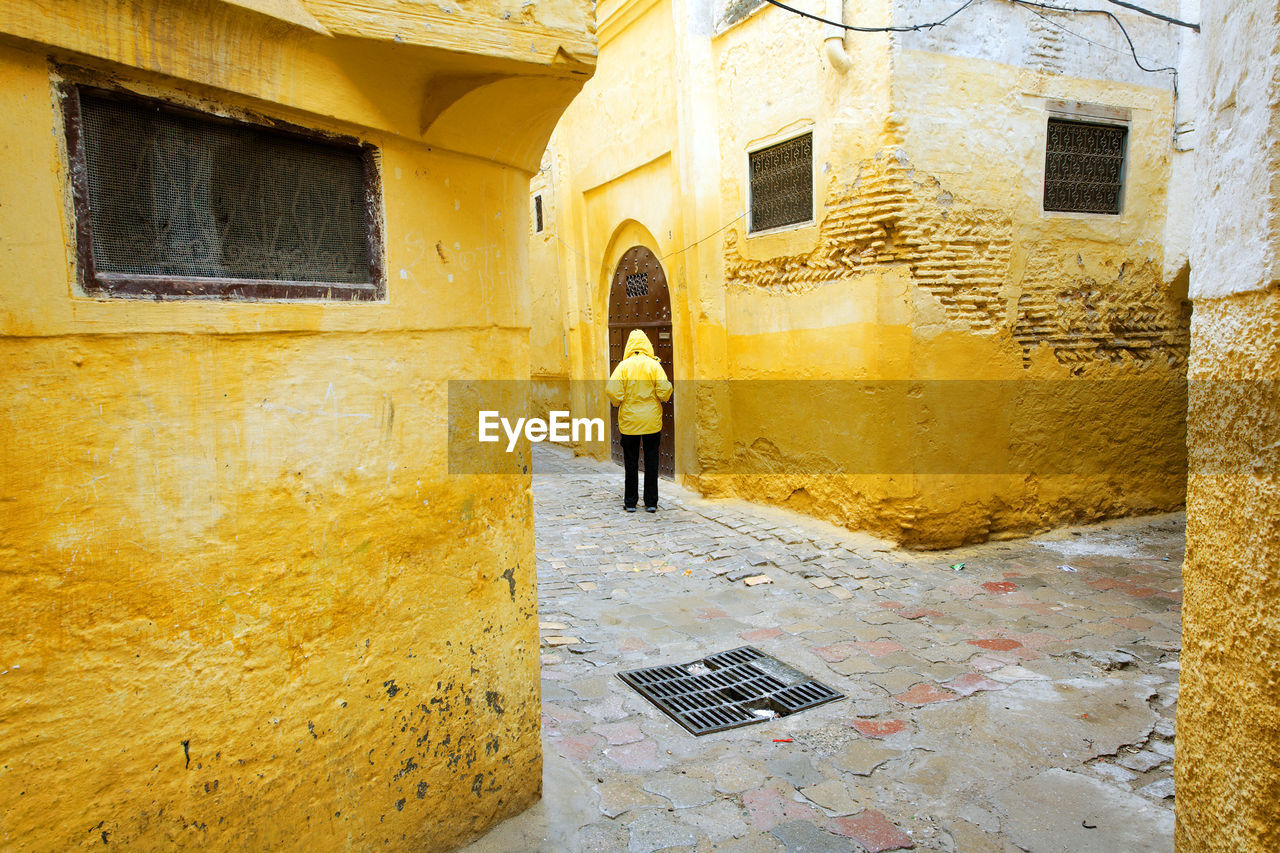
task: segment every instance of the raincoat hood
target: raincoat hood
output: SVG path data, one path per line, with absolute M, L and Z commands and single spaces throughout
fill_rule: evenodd
M 632 330 L 625 346 L 625 356 L 616 366 L 606 384 L 606 394 L 612 404 L 618 407 L 618 429 L 622 435 L 646 435 L 661 432 L 663 419 L 662 403 L 670 399 L 673 389 L 647 335 L 641 330 Z
M 642 330 L 636 329 L 631 332 L 627 341 L 624 357 L 629 357 L 637 353 L 645 355 L 656 360 L 656 356 L 652 345 L 646 334 Z

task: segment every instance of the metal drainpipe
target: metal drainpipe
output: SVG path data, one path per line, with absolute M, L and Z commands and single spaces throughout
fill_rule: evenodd
M 843 28 L 824 24 L 824 42 L 826 55 L 832 67 L 843 74 L 848 72 L 852 65 L 852 61 L 845 44 L 846 32 Z M 826 9 L 826 18 L 831 21 L 844 22 L 844 0 L 827 0 Z

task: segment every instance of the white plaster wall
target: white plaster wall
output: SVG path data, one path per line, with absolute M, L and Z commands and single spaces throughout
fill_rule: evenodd
M 978 0 L 944 26 L 922 31 L 894 34 L 894 46 L 906 50 L 924 50 L 982 59 L 1069 76 L 1172 88 L 1173 76 L 1170 72 L 1150 73 L 1139 69 L 1118 26 L 1104 15 L 1059 15 L 1017 6 L 1004 0 Z M 1105 8 L 1124 23 L 1144 64 L 1150 67 L 1176 66 L 1181 28 L 1102 2 L 1058 2 L 1047 0 L 1048 4 L 1096 9 Z M 958 0 L 893 0 L 893 24 L 912 25 L 939 21 L 962 5 Z M 1177 18 L 1179 0 L 1142 0 L 1145 7 Z
M 1195 181 L 1196 115 L 1200 100 L 1199 84 L 1202 40 L 1198 33 L 1180 27 L 1179 38 L 1177 99 L 1175 105 L 1173 150 L 1171 155 L 1164 244 L 1164 280 L 1172 280 L 1190 261 L 1191 242 L 1196 211 Z M 1201 14 L 1201 0 L 1182 0 L 1176 14 L 1181 20 L 1199 22 Z
M 1280 244 L 1280 228 L 1273 177 L 1280 169 L 1280 138 L 1272 124 L 1276 100 L 1280 95 L 1280 52 L 1280 5 L 1274 0 L 1204 0 L 1203 11 L 1202 113 L 1198 129 L 1195 204 L 1200 213 L 1192 238 L 1191 298 L 1206 299 L 1265 289 L 1280 278 L 1277 249 Z

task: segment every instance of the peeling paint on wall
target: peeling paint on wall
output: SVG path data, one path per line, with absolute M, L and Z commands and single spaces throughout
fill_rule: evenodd
M 1156 365 L 1185 371 L 1189 347 L 1190 302 L 1162 283 L 1160 267 L 1151 259 L 1097 262 L 1093 253 L 1088 261 L 1080 252 L 1064 252 L 1054 244 L 1033 244 L 1017 304 L 1013 336 L 1023 350 L 1023 364 L 1029 366 L 1036 346 L 1050 347 L 1059 363 L 1070 368 L 1073 375 L 1081 375 L 1090 363 Z M 1114 251 L 1106 251 L 1104 257 L 1116 257 Z
M 759 288 L 770 291 L 802 292 L 851 275 L 902 266 L 910 270 L 912 282 L 937 298 L 949 317 L 974 331 L 989 332 L 1004 324 L 1000 293 L 1008 274 L 1012 242 L 1012 222 L 1008 214 L 972 206 L 954 198 L 937 179 L 912 169 L 903 152 L 884 152 L 860 165 L 857 175 L 846 188 L 832 180 L 817 248 L 807 255 L 748 260 L 739 255 L 736 229 L 726 242 L 726 284 L 731 288 Z

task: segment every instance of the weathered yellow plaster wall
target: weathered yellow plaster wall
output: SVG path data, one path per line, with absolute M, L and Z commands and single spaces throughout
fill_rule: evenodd
M 752 27 L 765 25 L 762 13 L 725 35 L 724 100 L 763 90 L 763 105 L 728 107 L 722 120 L 723 195 L 741 209 L 749 203 L 742 152 L 756 144 L 804 131 L 804 122 L 784 123 L 787 115 L 814 115 L 817 215 L 812 224 L 752 236 L 741 223 L 726 232 L 724 265 L 732 377 L 776 382 L 742 383 L 731 418 L 735 452 L 726 469 L 772 472 L 767 476 L 699 477 L 703 490 L 778 502 L 921 547 L 942 546 L 1074 520 L 1178 507 L 1185 492 L 1185 368 L 1189 304 L 1174 282 L 1162 281 L 1162 236 L 1172 110 L 1167 90 L 1064 76 L 927 51 L 894 50 L 891 72 L 875 61 L 849 72 L 858 93 L 824 90 L 821 55 L 808 50 L 812 62 L 794 63 L 784 84 L 773 75 L 781 54 L 803 57 L 806 33 L 771 42 L 753 76 Z M 1124 213 L 1117 218 L 1041 212 L 1046 101 L 1075 99 L 1131 110 Z M 904 380 L 993 380 L 987 401 L 951 399 L 946 407 L 895 416 L 865 402 L 861 381 Z M 1073 378 L 1124 383 L 1128 401 L 1108 408 L 1093 394 L 1070 410 L 1031 390 L 1029 403 L 1011 381 L 1058 382 Z M 778 380 L 855 380 L 811 406 L 812 392 L 789 393 Z M 1039 452 L 1041 474 L 1017 466 L 1017 448 L 1039 436 L 1060 450 L 1052 461 Z M 1078 418 L 1109 424 L 1108 413 L 1127 423 L 1107 440 L 1054 426 Z M 963 435 L 954 468 L 939 467 L 929 458 L 937 441 L 951 442 Z M 1010 463 L 968 472 L 965 456 L 1007 458 Z M 793 87 L 793 98 L 768 97 L 771 85 Z M 854 62 L 861 62 L 874 43 L 860 36 Z M 816 474 L 871 470 L 896 476 Z M 1134 466 L 1135 447 L 1153 458 Z M 1090 453 L 1088 471 L 1072 461 Z
M 1259 853 L 1280 849 L 1280 240 L 1278 121 L 1280 117 L 1280 2 L 1260 0 L 1231 3 L 1213 0 L 1204 4 L 1204 111 L 1200 118 L 1196 192 L 1199 206 L 1191 255 L 1191 294 L 1195 302 L 1191 355 L 1191 390 L 1188 438 L 1190 460 L 1180 688 L 1175 773 L 1177 788 L 1176 844 L 1180 853 Z
M 487 340 L 465 333 L 397 333 L 366 341 L 363 335 L 133 336 L 3 339 L 4 379 L 4 596 L 4 692 L 3 839 L 8 849 L 63 849 L 104 840 L 130 847 L 358 848 L 443 849 L 532 802 L 540 786 L 536 611 L 527 483 L 510 477 L 458 478 L 439 469 L 445 380 L 475 367 L 441 360 L 440 353 L 505 343 L 518 364 L 519 335 Z
M 569 67 L 549 41 L 590 49 L 587 9 L 559 30 L 470 8 L 511 44 L 527 25 L 535 50 L 493 47 L 491 56 L 465 56 L 469 43 L 440 35 L 405 11 L 395 22 L 400 41 L 364 28 L 380 4 L 306 3 L 327 35 L 236 2 L 8 4 L 0 13 L 0 101 L 9 128 L 0 147 L 0 429 L 0 592 L 7 603 L 0 617 L 0 846 L 17 851 L 108 845 L 141 849 L 449 849 L 537 799 L 541 777 L 532 512 L 526 477 L 453 476 L 448 469 L 448 381 L 461 378 L 526 378 L 529 370 L 528 227 L 526 150 L 540 151 L 556 115 L 590 70 L 590 55 Z M 76 283 L 65 151 L 54 83 L 65 73 L 180 102 L 358 137 L 379 149 L 388 297 L 372 304 L 86 299 Z M 464 151 L 424 144 L 423 107 L 444 74 L 482 72 L 522 83 L 507 112 L 519 129 L 498 140 L 478 132 Z M 478 107 L 454 100 L 432 120 L 425 135 L 461 135 Z M 492 90 L 476 97 L 500 104 L 512 93 Z
M 689 40 L 679 36 L 689 9 L 683 0 L 631 0 L 601 4 L 599 14 L 603 62 L 567 112 L 548 149 L 556 181 L 555 243 L 565 294 L 570 403 L 575 416 L 610 417 L 610 409 L 601 389 L 608 372 L 608 290 L 617 261 L 631 246 L 645 245 L 661 260 L 671 294 L 675 362 L 673 378 L 680 384 L 723 363 L 723 292 L 707 263 L 718 265 L 718 246 L 699 240 L 720 226 L 716 208 L 696 200 L 702 195 L 718 197 L 718 159 L 710 156 L 711 169 L 682 140 L 680 128 L 714 124 L 714 92 L 699 84 L 706 56 L 691 56 Z M 697 456 L 711 446 L 704 429 L 694 421 L 702 410 L 692 394 L 676 393 L 677 476 L 698 468 Z M 534 376 L 557 362 L 551 350 L 534 355 Z M 582 452 L 606 458 L 610 448 L 599 443 L 578 448 Z
M 1273 285 L 1268 291 L 1197 301 L 1193 337 L 1192 391 L 1189 424 L 1192 472 L 1188 492 L 1187 561 L 1184 571 L 1183 647 L 1177 736 L 1178 849 L 1187 853 L 1203 851 L 1270 851 L 1280 847 L 1280 625 L 1280 363 L 1280 289 Z
M 556 220 L 551 224 L 559 278 L 565 288 L 563 329 L 567 363 L 552 348 L 534 354 L 535 376 L 566 363 L 568 400 L 575 416 L 610 418 L 610 407 L 603 393 L 603 381 L 608 375 L 608 295 L 614 269 L 620 256 L 634 245 L 647 245 L 662 261 L 675 312 L 678 292 L 683 291 L 683 267 L 667 257 L 678 247 L 684 212 L 672 155 L 676 77 L 669 72 L 676 59 L 671 30 L 672 9 L 669 0 L 641 0 L 637 2 L 604 4 L 599 11 L 601 43 L 608 45 L 608 57 L 567 112 L 574 117 L 563 123 L 548 151 L 555 175 Z M 678 344 L 676 351 L 676 377 L 684 372 L 691 355 Z M 594 443 L 579 449 L 600 458 L 609 455 L 607 444 Z M 548 254 L 542 268 L 550 270 L 552 262 Z M 677 429 L 688 428 L 680 418 Z
M 548 417 L 550 411 L 570 411 L 570 384 L 568 327 L 571 314 L 569 299 L 570 282 L 561 267 L 560 248 L 556 228 L 557 201 L 554 158 L 545 155 L 540 169 L 530 182 L 529 275 L 530 310 L 531 416 Z M 544 228 L 537 232 L 533 204 L 535 198 L 541 200 Z
M 581 259 L 581 311 L 567 333 L 582 349 L 571 376 L 594 379 L 603 369 L 610 260 L 599 241 L 632 220 L 652 233 L 672 284 L 678 378 L 690 383 L 677 410 L 677 476 L 705 493 L 776 502 L 919 547 L 940 547 L 1080 520 L 1178 507 L 1185 493 L 1185 375 L 1190 311 L 1184 281 L 1165 281 L 1163 248 L 1174 102 L 1166 85 L 1097 79 L 897 44 L 884 34 L 852 34 L 844 40 L 851 67 L 841 74 L 826 58 L 821 25 L 764 6 L 710 35 L 703 35 L 694 4 L 664 3 L 615 4 L 602 11 L 601 71 L 567 113 L 551 144 L 567 194 L 557 232 Z M 1046 106 L 1059 99 L 1104 105 L 1131 117 L 1124 204 L 1120 217 L 1042 212 Z M 814 134 L 814 220 L 764 233 L 749 232 L 748 151 L 807 132 Z M 903 9 L 882 0 L 849 0 L 847 20 L 884 23 Z M 905 386 L 866 386 L 876 382 L 936 383 L 933 401 L 913 406 Z M 991 382 L 970 400 L 940 386 L 959 380 Z M 1065 396 L 1044 391 L 1074 379 L 1088 384 Z M 653 156 L 654 137 L 666 140 L 671 153 Z M 679 218 L 665 214 L 677 199 Z

